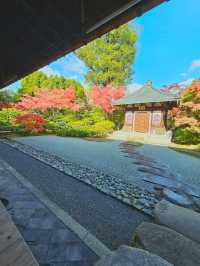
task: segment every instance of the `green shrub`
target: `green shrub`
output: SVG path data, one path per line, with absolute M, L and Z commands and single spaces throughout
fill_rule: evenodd
M 78 128 L 80 129 L 74 128 L 66 127 L 64 128 L 60 128 L 57 132 L 56 131 L 57 135 L 67 137 L 65 136 L 72 137 L 87 137 L 94 136 L 90 130 L 85 128 L 84 129 L 82 128 Z
M 15 131 L 19 129 L 19 126 L 15 124 L 16 118 L 17 116 L 23 114 L 23 112 L 14 108 L 3 108 L 5 109 L 0 110 L 0 130 L 10 130 Z
M 63 126 L 64 125 L 58 125 L 58 123 L 53 122 L 49 122 L 48 127 L 49 131 L 50 129 L 52 133 L 62 136 L 81 137 L 103 137 L 107 135 L 109 133 L 113 131 L 114 125 L 113 123 L 107 120 L 103 120 L 96 123 L 92 125 L 88 125 L 85 121 L 86 120 L 78 120 L 69 123 Z
M 83 119 L 81 120 L 71 121 L 67 123 L 67 126 L 72 128 L 79 129 L 89 126 L 89 121 L 87 119 Z
M 46 132 L 47 132 L 62 136 L 83 137 L 103 137 L 114 130 L 114 123 L 106 119 L 105 120 L 105 115 L 103 111 L 99 108 L 95 107 L 88 107 L 87 110 L 83 110 L 78 112 L 73 112 L 67 109 L 57 111 L 55 110 L 49 110 L 42 113 L 45 119 L 45 125 L 44 125 Z
M 114 128 L 117 130 L 123 129 L 122 128 L 124 124 L 125 117 L 125 113 L 124 110 L 119 109 L 117 110 L 116 110 L 112 113 L 108 113 L 107 115 L 107 119 L 113 122 L 115 126 Z
M 112 131 L 114 127 L 114 123 L 108 120 L 105 120 L 105 116 L 100 108 L 88 108 L 90 109 L 75 113 L 68 110 L 62 110 L 62 112 L 56 113 L 45 113 L 45 129 L 50 132 L 59 135 L 63 136 L 86 137 L 101 137 L 105 136 Z
M 45 128 L 48 132 L 49 131 L 53 133 L 56 133 L 58 129 L 65 128 L 69 122 L 78 120 L 77 119 L 75 113 L 68 110 L 64 110 L 57 112 L 52 112 L 51 110 L 49 111 L 44 113 L 45 121 Z
M 47 132 L 48 132 L 48 131 L 52 133 L 56 133 L 56 131 L 60 129 L 62 127 L 64 127 L 64 123 L 59 121 L 53 121 L 45 119 L 44 129 L 45 128 Z
M 88 120 L 89 122 L 89 124 L 93 124 L 100 121 L 105 120 L 105 115 L 103 111 L 98 107 L 94 107 L 89 110 L 83 112 L 82 117 L 84 119 Z
M 173 140 L 175 143 L 182 144 L 199 144 L 200 142 L 200 133 L 196 132 L 192 132 L 188 130 L 185 126 L 181 126 L 183 127 L 176 128 L 174 132 Z
M 101 121 L 100 121 L 96 123 L 92 126 L 92 130 L 94 131 L 96 136 L 106 136 L 107 134 L 112 132 L 114 128 L 115 124 L 114 126 L 114 123 L 108 120 L 103 120 Z

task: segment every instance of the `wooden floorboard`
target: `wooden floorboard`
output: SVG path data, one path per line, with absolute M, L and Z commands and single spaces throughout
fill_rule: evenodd
M 1 201 L 0 202 L 0 265 L 7 266 L 5 265 L 20 266 L 37 266 L 39 265 L 33 256 L 29 248 L 18 230 L 14 224 L 11 218 Z

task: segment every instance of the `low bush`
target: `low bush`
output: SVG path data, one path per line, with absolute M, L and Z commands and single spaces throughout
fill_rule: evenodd
M 83 111 L 81 115 L 82 119 L 86 119 L 90 125 L 95 123 L 106 119 L 105 114 L 99 107 L 93 107 L 86 111 Z
M 72 122 L 77 120 L 76 117 L 75 113 L 67 110 L 62 110 L 62 112 L 60 111 L 52 115 L 52 113 L 48 112 L 49 113 L 45 112 L 44 115 L 45 120 L 45 124 L 44 126 L 48 133 L 49 132 L 56 134 L 58 130 L 62 129 L 63 128 L 67 127 L 68 123 Z
M 45 132 L 48 133 L 62 136 L 81 137 L 104 137 L 108 134 L 113 131 L 115 127 L 115 123 L 111 121 L 99 107 L 88 107 L 87 110 L 83 110 L 78 112 L 74 112 L 68 109 L 57 110 L 52 108 L 44 111 L 40 111 L 33 113 L 30 111 L 23 111 L 18 109 L 12 108 L 8 108 L 0 110 L 0 129 L 7 130 L 11 130 L 15 133 L 22 134 L 36 134 Z
M 63 136 L 82 137 L 104 137 L 109 133 L 113 131 L 114 125 L 113 123 L 107 120 L 102 121 L 98 122 L 93 125 L 86 125 L 83 120 L 79 121 L 72 122 L 64 126 L 62 126 L 54 125 L 54 130 L 51 132 L 54 133 L 57 135 Z
M 0 130 L 7 130 L 16 131 L 18 129 L 18 125 L 16 125 L 15 120 L 16 122 L 16 117 L 23 114 L 23 112 L 14 108 L 2 108 L 4 109 L 0 110 Z
M 103 137 L 112 132 L 114 128 L 114 123 L 108 120 L 104 120 L 100 121 L 94 124 L 92 127 L 93 132 L 95 132 L 95 136 Z
M 193 132 L 189 130 L 188 129 L 186 126 L 181 126 L 183 127 L 176 128 L 174 132 L 173 140 L 175 143 L 182 144 L 199 144 L 200 142 L 200 133 L 196 132 Z
M 63 127 L 63 128 L 58 129 L 56 133 L 57 135 L 62 136 L 79 137 L 88 137 L 95 136 L 92 131 L 86 128 L 80 128 L 76 129 L 78 128 Z
M 45 128 L 47 132 L 62 136 L 83 137 L 103 137 L 114 130 L 114 123 L 106 119 L 104 114 L 100 108 L 95 107 L 82 112 L 75 113 L 68 110 L 63 110 L 63 111 L 53 115 L 45 114 Z

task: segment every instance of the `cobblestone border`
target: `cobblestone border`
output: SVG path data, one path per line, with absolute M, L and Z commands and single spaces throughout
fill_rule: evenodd
M 125 182 L 121 179 L 112 175 L 107 174 L 103 171 L 93 168 L 77 163 L 65 160 L 55 155 L 36 149 L 29 145 L 17 142 L 19 141 L 2 139 L 0 141 L 42 162 L 47 164 L 56 169 L 79 180 L 112 197 L 116 198 L 126 204 L 144 212 L 145 213 L 153 217 L 153 210 L 155 206 L 159 201 L 156 197 L 155 193 L 147 191 L 131 184 Z

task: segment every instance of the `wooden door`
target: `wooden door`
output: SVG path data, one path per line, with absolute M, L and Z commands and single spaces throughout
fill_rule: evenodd
M 144 112 L 140 111 L 141 112 L 135 112 L 134 130 L 134 131 L 139 132 L 145 133 L 149 131 L 149 125 L 150 113 L 145 111 Z

